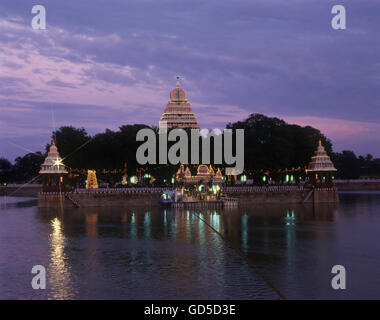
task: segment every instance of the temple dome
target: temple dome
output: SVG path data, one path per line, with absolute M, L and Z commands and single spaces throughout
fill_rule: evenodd
M 197 173 L 199 175 L 209 175 L 210 173 L 209 169 L 206 165 L 202 164 L 198 166 Z
M 170 96 L 170 100 L 175 101 L 185 101 L 186 99 L 186 91 L 180 88 L 179 85 L 179 80 L 177 80 L 177 83 L 176 88 L 171 91 Z
M 179 88 L 175 88 L 175 89 L 171 91 L 170 96 L 170 100 L 186 100 L 186 94 L 185 90 Z

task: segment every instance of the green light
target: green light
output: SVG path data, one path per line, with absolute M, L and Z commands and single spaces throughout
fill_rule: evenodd
M 247 178 L 246 175 L 242 175 L 240 178 L 241 182 L 246 182 Z
M 290 181 L 289 180 L 289 175 L 287 173 L 286 178 L 286 182 Z
M 173 177 L 171 180 L 172 185 L 173 184 L 175 183 L 175 179 Z
M 209 190 L 211 191 L 215 194 L 217 194 L 217 193 L 220 189 L 219 185 L 213 185 L 211 189 Z
M 264 181 L 262 182 L 266 182 L 267 178 L 266 176 L 263 176 L 262 180 Z

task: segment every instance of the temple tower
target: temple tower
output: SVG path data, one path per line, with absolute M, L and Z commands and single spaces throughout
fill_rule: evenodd
M 166 107 L 159 123 L 159 128 L 161 132 L 167 129 L 176 128 L 189 128 L 198 129 L 200 128 L 198 124 L 195 116 L 193 112 L 190 104 L 186 97 L 186 91 L 180 88 L 179 82 L 179 78 L 177 76 L 177 81 L 176 88 L 171 91 L 170 95 L 170 99 Z
M 96 175 L 96 171 L 94 170 L 88 170 L 88 173 L 86 183 L 86 189 L 98 189 L 98 184 Z
M 42 175 L 43 187 L 43 192 L 64 192 L 68 191 L 72 188 L 66 184 L 67 180 L 67 172 L 63 163 L 62 159 L 59 154 L 56 145 L 55 140 L 53 140 L 51 145 L 47 156 L 44 162 L 41 166 L 41 170 L 38 172 Z
M 333 163 L 322 145 L 322 141 L 320 139 L 318 148 L 315 153 L 310 162 L 307 170 L 306 171 L 310 178 L 311 183 L 315 186 L 320 187 L 332 187 L 333 174 L 337 171 Z

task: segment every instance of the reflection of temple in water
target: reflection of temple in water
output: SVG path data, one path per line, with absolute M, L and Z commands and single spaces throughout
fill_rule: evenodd
M 85 222 L 86 232 L 86 236 L 91 237 L 95 237 L 98 235 L 97 230 L 98 218 L 98 214 L 94 212 L 89 212 L 85 214 Z
M 58 213 L 59 220 L 65 227 L 63 231 L 68 236 L 74 235 L 81 230 L 74 225 L 80 223 L 85 229 L 85 234 L 89 237 L 96 237 L 104 231 L 99 225 L 111 223 L 116 223 L 125 227 L 119 228 L 117 236 L 135 238 L 147 237 L 159 239 L 163 237 L 167 237 L 184 241 L 193 241 L 197 239 L 202 242 L 213 232 L 209 227 L 205 227 L 203 221 L 199 219 L 188 210 L 182 209 L 165 209 L 157 207 L 144 208 L 138 207 L 129 209 L 112 207 L 110 208 L 85 208 L 79 209 L 65 208 Z M 247 230 L 240 231 L 247 227 L 248 222 L 253 225 L 259 226 L 266 225 L 282 225 L 287 224 L 298 225 L 337 220 L 336 211 L 338 205 L 334 203 L 315 203 L 313 204 L 300 204 L 282 205 L 276 204 L 252 205 L 248 207 L 230 208 L 215 210 L 203 210 L 195 212 L 205 221 L 218 231 L 224 234 L 230 239 L 237 240 L 242 238 L 242 233 L 247 234 Z M 56 216 L 56 211 L 52 216 L 52 211 L 47 208 L 39 208 L 39 216 L 44 220 L 49 221 Z
M 53 285 L 66 288 L 57 298 L 70 295 L 70 281 L 78 271 L 76 263 L 70 259 L 71 251 L 67 249 L 67 239 L 77 239 L 76 253 L 80 258 L 80 272 L 86 273 L 86 278 L 96 283 L 98 277 L 109 270 L 109 261 L 119 261 L 125 270 L 125 275 L 149 274 L 154 266 L 159 268 L 159 277 L 165 281 L 175 281 L 178 286 L 178 295 L 194 285 L 194 268 L 199 268 L 199 278 L 210 272 L 217 272 L 221 286 L 230 288 L 234 286 L 230 267 L 231 259 L 235 261 L 241 259 L 231 248 L 212 228 L 219 232 L 245 255 L 260 267 L 270 265 L 290 281 L 298 269 L 303 267 L 299 260 L 303 258 L 301 245 L 302 239 L 310 240 L 308 249 L 323 257 L 324 251 L 323 241 L 335 236 L 333 232 L 318 232 L 318 228 L 307 227 L 335 221 L 337 204 L 295 204 L 291 205 L 261 205 L 220 210 L 205 210 L 193 212 L 182 209 L 173 210 L 156 207 L 144 208 L 140 206 L 135 208 L 90 208 L 74 209 L 64 208 L 57 217 L 45 208 L 39 208 L 39 217 L 52 227 L 51 242 L 51 269 L 57 276 L 52 281 Z M 250 277 L 255 274 L 242 259 L 238 270 L 245 276 Z

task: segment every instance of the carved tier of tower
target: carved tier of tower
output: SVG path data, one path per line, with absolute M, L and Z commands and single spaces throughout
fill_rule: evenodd
M 166 107 L 159 123 L 159 127 L 160 131 L 165 129 L 176 128 L 189 128 L 198 129 L 200 128 L 198 124 L 195 116 L 193 112 L 190 104 L 186 97 L 186 91 L 180 88 L 178 77 L 177 82 L 176 88 L 171 91 L 170 95 L 170 99 Z

